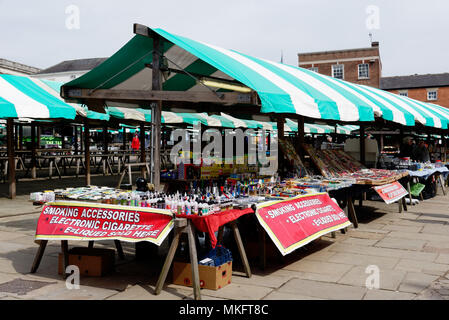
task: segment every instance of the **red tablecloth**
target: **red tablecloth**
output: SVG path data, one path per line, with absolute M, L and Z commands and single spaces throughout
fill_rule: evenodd
M 177 217 L 190 219 L 195 226 L 197 230 L 208 233 L 211 243 L 212 247 L 215 248 L 217 241 L 215 236 L 215 232 L 218 231 L 219 227 L 224 225 L 229 222 L 233 221 L 237 219 L 241 216 L 247 214 L 254 213 L 254 211 L 250 208 L 246 209 L 234 209 L 228 210 L 218 213 L 204 216 L 190 215 L 177 215 Z

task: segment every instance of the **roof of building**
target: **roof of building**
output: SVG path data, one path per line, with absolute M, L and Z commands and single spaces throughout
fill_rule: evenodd
M 39 72 L 41 69 L 27 65 L 13 61 L 5 59 L 0 58 L 0 67 L 2 67 L 13 71 L 20 72 L 26 74 L 33 74 Z
M 449 86 L 449 73 L 443 73 L 439 74 L 435 74 L 415 75 L 404 76 L 384 77 L 380 79 L 380 88 L 385 90 L 392 89 L 422 88 L 423 87 L 436 87 Z
M 317 54 L 322 55 L 326 54 L 341 53 L 359 51 L 369 51 L 379 49 L 379 45 L 378 42 L 373 42 L 372 46 L 371 47 L 355 48 L 350 49 L 330 50 L 322 51 L 308 52 L 298 53 L 298 56 L 307 55 L 313 55 Z
M 62 72 L 79 71 L 91 70 L 106 60 L 108 58 L 91 58 L 87 59 L 83 59 L 69 60 L 61 62 L 53 66 L 46 69 L 40 71 L 38 74 L 58 73 Z

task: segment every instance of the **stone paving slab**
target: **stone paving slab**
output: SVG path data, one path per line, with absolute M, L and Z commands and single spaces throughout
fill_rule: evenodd
M 324 300 L 319 298 L 315 297 L 312 297 L 304 295 L 294 294 L 289 294 L 289 293 L 273 291 L 273 292 L 264 297 L 263 300 Z
M 383 289 L 396 291 L 399 286 L 406 275 L 405 271 L 387 269 L 383 268 L 379 268 L 379 288 Z M 367 267 L 361 266 L 356 266 L 344 275 L 337 283 L 353 286 L 366 287 L 366 282 L 372 273 L 369 269 L 367 273 Z
M 370 265 L 376 265 L 380 268 L 392 269 L 396 266 L 399 261 L 399 258 L 390 257 L 374 256 L 367 255 L 363 254 L 358 254 L 350 253 L 338 252 L 329 259 L 330 263 L 331 262 L 347 264 L 352 264 L 366 267 Z
M 444 275 L 449 269 L 449 265 L 445 264 L 435 263 L 426 261 L 409 259 L 401 259 L 395 268 L 395 269 L 408 271 L 417 272 L 433 275 Z
M 367 292 L 363 298 L 363 300 L 411 300 L 415 298 L 416 296 L 415 294 L 403 292 L 377 289 L 372 289 L 367 291 Z
M 421 232 L 424 233 L 436 234 L 449 235 L 449 225 L 445 224 L 446 225 L 438 225 L 432 224 L 434 225 L 425 225 L 422 230 Z M 449 213 L 449 210 L 448 211 Z
M 237 284 L 251 285 L 256 286 L 260 286 L 270 288 L 277 288 L 281 286 L 293 277 L 291 276 L 278 276 L 276 275 L 264 276 L 253 274 L 251 278 L 247 278 L 246 276 L 232 276 L 232 283 Z
M 422 249 L 425 245 L 427 241 L 421 240 L 411 239 L 395 238 L 391 236 L 388 236 L 383 239 L 378 241 L 375 245 L 376 247 L 389 248 L 396 249 L 413 250 L 418 251 Z
M 166 288 L 158 295 L 154 295 L 154 286 L 133 285 L 128 287 L 125 291 L 119 292 L 109 296 L 105 300 L 182 300 L 186 298 L 191 292 L 188 288 L 182 289 Z
M 448 254 L 442 253 L 441 254 L 440 253 L 435 261 L 437 263 L 449 264 L 449 252 Z
M 425 228 L 424 226 L 408 226 L 400 225 L 388 224 L 383 227 L 384 230 L 395 231 L 411 232 L 415 232 L 415 233 L 419 232 Z
M 347 238 L 340 242 L 346 244 L 352 244 L 366 246 L 371 246 L 377 243 L 379 241 L 376 239 L 366 239 L 354 237 L 350 236 L 352 237 Z
M 351 269 L 352 265 L 342 264 L 338 263 L 324 262 L 322 261 L 318 262 L 306 260 L 300 260 L 284 267 L 283 269 L 287 270 L 314 273 L 332 275 L 341 276 Z
M 401 232 L 397 231 L 393 231 L 388 235 L 391 237 L 399 238 L 403 239 L 412 240 L 417 240 L 432 241 L 444 243 L 449 242 L 449 234 L 447 235 L 435 234 L 423 233 Z
M 437 276 L 429 275 L 420 273 L 412 272 L 408 272 L 404 280 L 399 287 L 398 291 L 404 292 L 415 293 L 419 293 L 423 291 L 430 286 L 432 282 L 439 278 Z
M 364 295 L 367 289 L 365 288 L 356 287 L 331 283 L 298 279 L 292 279 L 285 284 L 276 291 L 286 293 L 303 295 L 320 298 L 326 299 L 349 300 L 360 300 Z
M 436 258 L 438 254 L 437 253 L 427 252 L 412 251 L 396 249 L 377 247 L 367 247 L 361 246 L 336 243 L 328 250 L 339 252 L 345 252 L 358 254 L 362 252 L 365 254 L 374 256 L 389 257 L 405 258 L 421 260 L 429 261 L 433 262 Z
M 218 290 L 201 289 L 202 294 L 212 297 L 235 300 L 258 300 L 262 299 L 274 290 L 268 287 L 248 285 L 232 283 Z

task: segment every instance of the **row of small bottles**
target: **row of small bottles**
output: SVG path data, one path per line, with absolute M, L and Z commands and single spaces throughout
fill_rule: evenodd
M 127 199 L 120 199 L 117 204 L 143 207 L 147 207 L 170 210 L 173 213 L 179 215 L 188 215 L 192 214 L 201 216 L 216 213 L 232 207 L 233 202 L 231 197 L 227 195 L 219 193 L 217 188 L 213 188 L 213 193 L 207 188 L 203 191 L 197 189 L 198 194 L 193 194 L 187 195 L 187 192 L 183 195 L 178 192 L 176 194 L 168 195 L 164 193 L 152 192 L 133 192 L 127 195 Z

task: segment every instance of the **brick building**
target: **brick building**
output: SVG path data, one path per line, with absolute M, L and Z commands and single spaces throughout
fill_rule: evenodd
M 367 85 L 378 88 L 380 82 L 382 66 L 380 57 L 379 46 L 379 42 L 372 42 L 371 47 L 366 48 L 352 49 L 306 53 L 298 53 L 299 67 L 306 68 L 316 72 L 358 84 Z
M 449 108 L 449 73 L 444 73 L 440 74 L 415 75 L 388 77 L 381 78 L 380 84 L 380 88 L 400 95 L 407 96 L 414 99 L 425 102 L 434 103 Z

